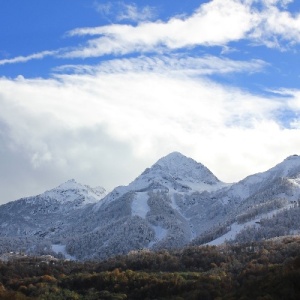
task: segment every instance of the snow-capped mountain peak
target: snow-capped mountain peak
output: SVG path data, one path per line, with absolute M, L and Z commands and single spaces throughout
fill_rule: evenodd
M 143 191 L 157 189 L 167 190 L 170 192 L 180 192 L 209 191 L 219 189 L 226 185 L 222 182 L 207 168 L 203 165 L 190 158 L 189 158 L 178 152 L 173 152 L 160 159 L 149 168 L 148 168 L 130 184 L 126 187 L 120 187 L 117 192 L 122 194 L 128 191 Z
M 216 184 L 216 183 L 220 182 L 218 178 L 207 168 L 202 164 L 197 162 L 191 158 L 189 158 L 178 152 L 173 152 L 160 159 L 154 164 L 150 170 L 160 169 L 161 171 L 170 175 L 176 180 L 181 180 L 196 183 Z
M 298 175 L 299 173 L 300 175 L 300 156 L 299 156 L 295 154 L 295 155 L 288 156 L 284 161 L 280 163 L 270 170 L 271 171 L 278 173 L 281 177 L 293 177 Z
M 269 170 L 249 176 L 239 182 L 228 185 L 221 182 L 203 165 L 177 152 L 173 152 L 160 159 L 127 186 L 119 186 L 103 198 L 105 190 L 100 187 L 94 188 L 79 183 L 72 179 L 40 195 L 21 199 L 0 206 L 0 251 L 23 249 L 36 253 L 48 251 L 52 253 L 58 250 L 78 259 L 87 259 L 104 258 L 142 248 L 158 249 L 178 248 L 190 243 L 196 245 L 210 242 L 215 245 L 231 238 L 240 241 L 291 234 L 299 234 L 300 190 L 300 156 L 290 156 Z
M 71 202 L 80 198 L 82 200 L 82 204 L 95 203 L 102 199 L 106 194 L 105 188 L 99 187 L 95 188 L 91 188 L 90 186 L 79 183 L 74 179 L 70 179 L 57 187 L 46 192 L 41 195 L 46 197 L 53 198 L 61 202 Z
M 71 179 L 59 185 L 59 186 L 53 189 L 57 190 L 75 190 L 82 189 L 83 187 L 83 185 L 79 183 L 74 179 Z
M 147 192 L 153 190 L 163 190 L 172 193 L 188 193 L 208 191 L 218 190 L 229 184 L 227 184 L 222 182 L 207 168 L 203 165 L 190 158 L 189 158 L 178 152 L 173 152 L 161 158 L 149 168 L 148 168 L 132 182 L 127 186 L 120 186 L 116 188 L 101 201 L 96 205 L 95 210 L 97 210 L 105 203 L 107 204 L 119 198 L 128 192 Z

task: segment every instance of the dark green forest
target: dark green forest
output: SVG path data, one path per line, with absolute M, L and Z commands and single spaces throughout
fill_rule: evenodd
M 216 300 L 227 299 L 256 300 L 283 299 L 300 299 L 300 237 L 287 237 L 283 239 L 233 245 L 211 246 L 194 246 L 172 251 L 162 250 L 155 252 L 147 250 L 134 251 L 125 256 L 118 256 L 105 261 L 96 261 L 80 262 L 59 260 L 45 261 L 40 257 L 27 257 L 6 262 L 0 262 L 0 299 L 56 299 L 86 299 L 90 300 L 99 299 L 168 299 L 172 300 L 191 299 Z

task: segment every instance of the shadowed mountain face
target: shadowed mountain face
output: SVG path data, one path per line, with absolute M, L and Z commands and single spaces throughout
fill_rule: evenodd
M 173 152 L 157 161 L 153 166 L 147 169 L 129 185 L 117 187 L 106 196 L 104 188 L 92 188 L 72 180 L 40 195 L 21 199 L 0 206 L 0 252 L 22 250 L 32 253 L 54 253 L 59 249 L 64 254 L 71 255 L 78 259 L 87 259 L 106 258 L 113 255 L 125 253 L 135 249 L 148 248 L 153 249 L 182 247 L 187 244 L 220 243 L 227 239 L 243 238 L 248 234 L 251 226 L 252 233 L 256 231 L 269 237 L 279 234 L 264 227 L 267 218 L 278 218 L 279 222 L 284 218 L 283 212 L 289 211 L 292 217 L 298 213 L 298 201 L 300 197 L 300 156 L 291 156 L 268 171 L 249 176 L 237 183 L 231 184 L 223 183 L 203 165 L 177 152 Z M 300 226 L 296 221 L 291 226 L 287 219 L 284 234 L 296 233 Z M 255 234 L 251 234 L 251 239 L 255 238 Z

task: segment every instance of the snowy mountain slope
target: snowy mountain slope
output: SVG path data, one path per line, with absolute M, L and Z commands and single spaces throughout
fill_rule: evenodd
M 256 230 L 260 230 L 261 228 L 261 220 L 270 218 L 274 217 L 275 218 L 282 212 L 285 210 L 293 208 L 293 204 L 289 204 L 283 208 L 280 208 L 274 209 L 269 212 L 265 213 L 260 213 L 253 218 L 247 221 L 243 222 L 235 222 L 229 226 L 229 230 L 218 238 L 214 239 L 206 244 L 211 245 L 219 245 L 231 240 L 233 241 L 236 240 L 241 233 L 249 228 L 255 228 Z
M 226 214 L 221 226 L 214 226 L 199 239 L 196 243 L 201 243 L 210 238 L 213 244 L 215 237 L 218 240 L 225 240 L 225 236 L 246 241 L 241 238 L 242 232 L 247 232 L 247 228 L 253 226 L 253 232 L 261 231 L 265 231 L 262 220 L 273 218 L 274 222 L 273 226 L 276 228 L 283 211 L 290 211 L 293 215 L 297 214 L 300 198 L 300 157 L 296 155 L 288 157 L 282 162 L 267 171 L 249 176 L 237 183 L 230 186 L 229 188 L 218 191 L 210 196 L 217 200 L 222 206 Z M 292 233 L 292 227 L 295 233 L 295 228 L 300 228 L 300 221 L 298 225 L 294 226 L 286 219 L 285 225 L 279 225 L 282 227 L 286 226 L 286 232 Z M 276 230 L 273 230 L 273 234 L 276 234 Z M 300 220 L 300 210 L 298 216 Z M 263 235 L 267 236 L 266 231 Z
M 238 215 L 245 214 L 255 214 L 255 210 L 265 212 L 274 210 L 275 211 L 291 204 L 300 199 L 300 187 L 299 183 L 300 175 L 300 157 L 295 155 L 294 155 L 287 158 L 282 162 L 269 170 L 268 171 L 253 175 L 248 177 L 236 184 L 230 187 L 226 196 L 229 202 L 236 202 L 235 208 L 231 210 Z M 224 198 L 220 197 L 223 202 Z
M 89 228 L 90 232 L 83 236 L 85 240 L 96 240 L 95 248 L 99 252 L 101 257 L 110 251 L 115 240 L 119 240 L 122 233 L 116 230 L 121 222 L 124 229 L 129 222 L 131 224 L 132 232 L 137 233 L 141 232 L 135 237 L 128 236 L 128 240 L 132 241 L 130 248 L 119 243 L 113 247 L 114 251 L 121 247 L 124 250 L 129 251 L 133 249 L 149 247 L 153 248 L 162 247 L 166 245 L 182 245 L 188 242 L 193 238 L 194 234 L 188 220 L 181 212 L 179 207 L 175 204 L 174 199 L 177 195 L 188 195 L 198 191 L 209 190 L 216 190 L 222 188 L 225 184 L 219 181 L 207 168 L 193 160 L 177 152 L 174 152 L 162 158 L 151 167 L 147 169 L 131 183 L 127 186 L 117 187 L 109 194 L 97 204 L 95 204 L 85 223 L 85 227 Z M 67 248 L 75 254 L 81 252 L 77 249 L 84 247 L 85 242 L 80 243 L 81 236 L 68 243 Z M 75 225 L 74 232 L 80 230 L 80 225 Z M 145 232 L 147 232 L 147 237 L 145 240 Z
M 43 198 L 48 198 L 55 199 L 62 203 L 70 202 L 72 203 L 76 202 L 76 207 L 91 203 L 95 203 L 102 199 L 106 194 L 105 188 L 100 187 L 92 188 L 87 185 L 83 185 L 77 182 L 73 178 L 55 188 L 40 195 Z
M 219 180 L 218 178 L 203 165 L 185 156 L 178 152 L 173 152 L 158 160 L 151 168 L 147 168 L 143 173 L 127 186 L 121 186 L 116 188 L 96 206 L 96 209 L 108 202 L 112 201 L 130 191 L 141 192 L 153 190 L 163 190 L 168 192 L 191 193 L 197 191 L 199 192 L 217 190 L 222 188 L 227 185 Z
M 152 167 L 147 169 L 131 183 L 127 186 L 117 187 L 100 202 L 95 204 L 85 224 L 92 231 L 81 237 L 77 237 L 68 241 L 67 248 L 72 254 L 82 257 L 83 249 L 88 240 L 93 240 L 93 247 L 98 254 L 96 256 L 101 258 L 110 255 L 112 250 L 118 253 L 139 248 L 151 248 L 180 247 L 191 241 L 200 230 L 198 222 L 191 223 L 190 218 L 185 215 L 185 211 L 175 200 L 204 192 L 218 190 L 228 185 L 223 183 L 206 168 L 201 164 L 177 152 L 173 152 L 157 161 Z M 124 231 L 130 223 L 131 231 L 124 236 Z M 119 242 L 125 237 L 130 242 L 126 244 Z M 208 208 L 204 208 L 203 215 Z M 85 258 L 93 258 L 93 255 Z
M 237 219 L 240 223 L 256 218 L 256 225 L 251 224 L 246 226 L 236 233 L 236 241 L 256 240 L 275 237 L 283 235 L 296 234 L 300 234 L 300 156 L 293 155 L 284 160 L 284 161 L 268 171 L 262 174 L 265 178 L 264 183 L 260 187 L 257 192 L 243 201 L 237 208 L 238 215 Z
M 0 248 L 11 249 L 15 244 L 34 253 L 40 251 L 51 253 L 61 248 L 65 254 L 78 259 L 89 259 L 106 258 L 113 255 L 127 253 L 132 250 L 144 248 L 156 249 L 181 247 L 187 244 L 219 243 L 229 237 L 243 239 L 243 236 L 263 236 L 267 229 L 273 235 L 300 231 L 300 172 L 300 156 L 291 156 L 268 171 L 252 175 L 234 184 L 226 184 L 222 182 L 203 165 L 177 152 L 173 152 L 159 160 L 127 186 L 119 186 L 106 196 L 102 188 L 94 189 L 71 180 L 54 189 L 37 196 L 22 199 L 0 206 Z M 283 218 L 290 218 L 293 222 L 282 222 Z M 282 229 L 276 228 L 278 221 Z M 269 222 L 271 215 L 274 220 Z M 250 231 L 249 226 L 253 227 Z
M 265 172 L 255 174 L 249 176 L 235 184 L 230 187 L 226 192 L 226 196 L 221 199 L 226 203 L 230 198 L 233 199 L 240 200 L 248 198 L 258 193 L 270 188 L 270 186 L 274 185 L 274 182 L 277 182 L 276 185 L 280 184 L 280 180 L 284 180 L 285 178 L 289 178 L 289 181 L 297 185 L 297 178 L 300 178 L 300 156 L 296 155 L 292 155 L 287 158 L 282 162 L 270 169 Z
M 72 179 L 51 190 L 39 195 L 20 199 L 0 206 L 0 237 L 15 236 L 24 236 L 28 237 L 32 236 L 39 237 L 55 236 L 60 232 L 64 231 L 66 227 L 71 226 L 87 207 L 97 202 L 103 198 L 105 194 L 105 190 L 101 188 L 92 189 L 91 187 L 78 183 Z
M 210 171 L 203 165 L 190 158 L 187 157 L 178 152 L 173 152 L 158 160 L 152 167 L 147 169 L 129 185 L 129 189 L 140 190 L 149 187 L 149 183 L 156 183 L 175 191 L 183 192 L 194 191 L 193 187 L 197 187 L 195 190 L 201 191 L 218 189 L 225 185 Z

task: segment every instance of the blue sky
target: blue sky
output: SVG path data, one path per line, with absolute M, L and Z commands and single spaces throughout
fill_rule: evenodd
M 299 153 L 300 141 L 300 96 L 299 79 L 300 5 L 297 1 L 287 0 L 140 1 L 34 0 L 11 0 L 0 3 L 0 177 L 1 203 L 42 192 L 72 178 L 91 186 L 101 185 L 109 190 L 118 185 L 127 184 L 158 159 L 172 151 L 179 151 L 204 164 L 222 180 L 228 182 L 237 181 L 252 173 L 266 170 L 289 155 Z

